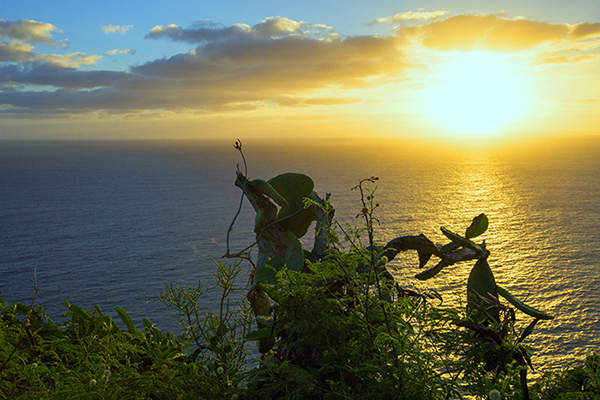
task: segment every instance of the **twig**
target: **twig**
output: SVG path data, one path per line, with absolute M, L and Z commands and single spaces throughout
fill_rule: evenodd
M 244 182 L 244 190 L 242 190 L 242 193 L 239 206 L 237 212 L 234 217 L 231 223 L 227 232 L 226 242 L 227 248 L 226 253 L 224 257 L 231 257 L 230 248 L 230 240 L 229 242 L 230 234 L 233 229 L 234 224 L 241 211 L 243 203 L 243 199 L 245 194 L 245 188 L 246 182 Z M 240 152 L 244 165 L 244 176 L 247 176 L 247 165 L 244 154 L 242 150 L 242 143 L 239 139 L 234 143 L 234 148 Z M 238 165 L 238 172 L 239 170 L 239 163 Z

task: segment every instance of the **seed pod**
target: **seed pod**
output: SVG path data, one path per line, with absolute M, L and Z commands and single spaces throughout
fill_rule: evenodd
M 505 289 L 497 285 L 496 289 L 498 294 L 499 294 L 503 297 L 510 303 L 518 309 L 526 314 L 538 319 L 549 320 L 555 317 L 544 312 L 527 305 L 515 297 L 509 292 Z

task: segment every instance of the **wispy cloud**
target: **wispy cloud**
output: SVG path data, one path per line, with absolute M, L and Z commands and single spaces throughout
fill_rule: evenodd
M 33 63 L 41 62 L 65 68 L 77 68 L 81 65 L 89 65 L 94 64 L 102 57 L 97 55 L 89 55 L 80 52 L 67 54 L 37 54 L 33 52 L 33 46 L 19 41 L 12 41 L 8 42 L 0 42 L 0 62 L 10 62 Z
M 104 53 L 105 55 L 109 56 L 113 56 L 119 54 L 127 54 L 132 53 L 134 52 L 130 49 L 112 49 L 114 50 L 109 50 Z
M 439 10 L 431 12 L 421 11 L 414 12 L 410 11 L 402 13 L 399 13 L 389 17 L 379 18 L 368 24 L 371 25 L 382 23 L 391 23 L 391 24 L 407 22 L 424 22 L 424 21 L 440 19 L 448 14 L 448 11 L 442 10 Z
M 600 23 L 584 22 L 586 23 L 580 23 L 572 26 L 570 31 L 570 35 L 572 39 L 579 40 L 577 39 L 595 38 L 600 37 Z
M 563 64 L 576 63 L 584 61 L 588 61 L 596 59 L 600 56 L 594 55 L 589 54 L 587 55 L 581 55 L 569 58 L 565 56 L 559 56 L 544 58 L 536 62 L 538 64 Z
M 101 28 L 102 30 L 105 34 L 116 33 L 123 35 L 129 30 L 133 28 L 133 26 L 131 25 L 102 25 Z

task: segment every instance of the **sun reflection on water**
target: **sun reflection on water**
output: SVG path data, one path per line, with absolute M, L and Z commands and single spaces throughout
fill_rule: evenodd
M 540 321 L 526 343 L 532 345 L 536 365 L 559 365 L 597 349 L 600 344 L 600 268 L 597 262 L 600 258 L 600 182 L 593 177 L 600 168 L 600 142 L 575 149 L 566 145 L 542 146 L 506 151 L 473 148 L 433 150 L 426 146 L 422 149 L 389 146 L 348 148 L 336 147 L 335 157 L 330 153 L 311 152 L 313 158 L 306 159 L 306 153 L 296 149 L 287 153 L 279 151 L 277 161 L 279 170 L 298 170 L 313 177 L 318 193 L 332 193 L 332 204 L 336 209 L 336 220 L 355 226 L 362 222 L 355 218 L 361 207 L 357 193 L 349 190 L 362 178 L 378 176 L 376 199 L 381 206 L 376 215 L 382 224 L 376 226 L 376 241 L 381 245 L 398 236 L 424 234 L 436 244 L 443 245 L 449 241 L 438 229 L 443 226 L 462 234 L 473 218 L 482 212 L 489 216 L 490 225 L 487 232 L 475 240 L 484 240 L 491 253 L 489 261 L 497 282 L 527 304 L 556 316 L 553 321 Z M 466 284 L 473 262 L 461 263 L 445 268 L 439 275 L 423 283 L 413 277 L 419 272 L 417 254 L 400 254 L 390 265 L 398 282 L 405 288 L 435 289 L 444 295 L 444 307 L 466 301 Z M 518 311 L 518 329 L 524 329 L 532 318 Z M 301 159 L 303 169 L 295 167 Z

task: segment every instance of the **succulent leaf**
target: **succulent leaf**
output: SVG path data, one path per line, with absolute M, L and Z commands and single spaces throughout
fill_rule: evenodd
M 312 192 L 314 188 L 314 181 L 308 176 L 303 174 L 293 173 L 283 173 L 267 181 L 287 202 L 288 206 L 282 206 L 278 213 L 277 218 L 281 220 L 281 224 L 284 228 L 293 232 L 297 237 L 301 237 L 305 235 L 312 221 L 316 220 L 316 214 L 314 207 L 304 208 L 303 198 L 308 197 Z
M 441 226 L 441 230 L 444 235 L 454 243 L 462 247 L 468 248 L 475 251 L 476 253 L 480 254 L 484 251 L 481 247 L 470 240 L 462 237 L 460 235 L 456 234 L 445 228 Z
M 255 188 L 259 192 L 271 198 L 276 203 L 281 207 L 288 207 L 288 201 L 268 182 L 261 179 L 255 179 L 250 182 L 253 188 Z
M 449 253 L 456 250 L 460 248 L 461 246 L 453 242 L 451 242 L 441 247 L 440 251 L 443 253 Z
M 498 293 L 503 297 L 510 303 L 518 309 L 526 314 L 538 319 L 548 320 L 553 319 L 555 317 L 544 312 L 527 305 L 515 297 L 509 292 L 505 289 L 497 285 L 496 289 Z
M 487 216 L 483 212 L 477 216 L 473 218 L 471 225 L 466 229 L 465 238 L 470 239 L 479 236 L 487 230 L 489 223 Z
M 283 173 L 269 180 L 268 183 L 282 196 L 288 201 L 292 199 L 301 199 L 310 195 L 314 188 L 314 182 L 309 176 L 297 173 Z
M 280 270 L 284 263 L 278 258 L 274 258 L 269 260 L 269 262 L 261 266 L 257 267 L 254 273 L 254 277 L 257 282 L 269 284 L 273 284 L 277 282 L 276 275 L 277 271 Z
M 447 262 L 443 260 L 439 262 L 439 263 L 432 267 L 416 275 L 415 277 L 420 280 L 426 280 L 431 278 L 437 275 L 444 267 L 448 265 L 448 262 Z
M 286 267 L 290 270 L 297 271 L 302 271 L 304 264 L 304 252 L 301 244 L 297 237 L 293 233 L 288 231 L 286 239 L 286 252 L 284 258 L 284 263 Z
M 493 273 L 486 259 L 479 259 L 474 266 L 469 276 L 467 286 L 467 315 L 471 316 L 474 312 L 476 320 L 480 318 L 484 311 L 492 305 L 498 304 L 496 289 L 497 287 Z
M 432 254 L 431 252 L 427 252 L 418 250 L 419 266 L 419 268 L 423 268 L 431 258 Z

